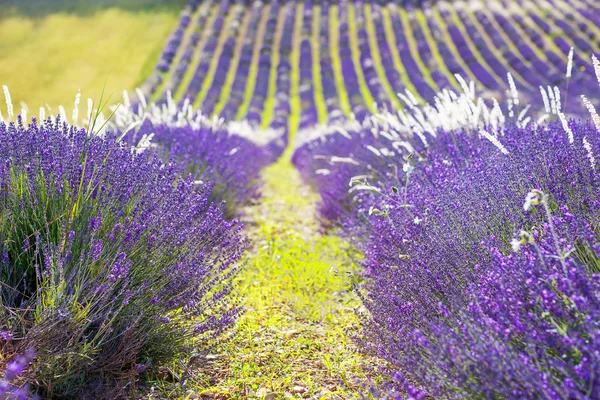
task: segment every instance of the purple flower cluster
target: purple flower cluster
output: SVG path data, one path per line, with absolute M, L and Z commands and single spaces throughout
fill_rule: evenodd
M 59 117 L 55 122 L 47 121 L 24 126 L 21 120 L 14 124 L 0 123 L 0 208 L 4 217 L 0 229 L 0 260 L 3 285 L 0 290 L 3 301 L 0 328 L 15 343 L 34 348 L 38 355 L 33 380 L 51 395 L 74 395 L 82 385 L 106 383 L 135 368 L 142 358 L 160 362 L 182 353 L 192 338 L 208 341 L 232 323 L 239 311 L 236 302 L 231 298 L 232 278 L 246 245 L 237 222 L 225 220 L 223 206 L 213 201 L 212 187 L 229 183 L 216 177 L 206 184 L 198 183 L 182 164 L 165 163 L 152 152 L 136 152 L 119 142 L 116 134 L 108 133 L 103 137 L 63 124 Z M 185 147 L 186 141 L 173 143 L 174 150 Z
M 8 362 L 5 367 L 3 379 L 0 379 L 0 395 L 3 399 L 24 400 L 28 400 L 30 390 L 28 385 L 19 385 L 14 383 L 19 377 L 23 375 L 28 368 L 35 357 L 34 349 L 28 348 L 23 355 L 17 355 L 13 360 Z
M 574 143 L 558 122 L 536 128 L 507 127 L 496 136 L 497 145 L 479 132 L 438 132 L 435 137 L 391 137 L 389 133 L 356 126 L 354 133 L 333 134 L 302 147 L 294 157 L 304 176 L 316 184 L 323 198 L 322 213 L 340 226 L 342 234 L 365 253 L 363 300 L 370 314 L 364 318 L 363 348 L 389 361 L 397 390 L 416 398 L 593 398 L 600 390 L 595 376 L 600 372 L 600 351 L 598 347 L 600 298 L 600 239 L 597 228 L 600 218 L 599 179 L 592 157 L 600 152 L 596 129 L 592 124 L 570 121 Z
M 184 164 L 187 172 L 193 175 L 195 180 L 201 185 L 208 184 L 212 186 L 213 201 L 225 201 L 229 217 L 235 216 L 241 205 L 258 196 L 259 192 L 259 172 L 275 158 L 267 149 L 252 142 L 246 138 L 230 133 L 224 125 L 204 123 L 199 126 L 184 125 L 176 127 L 166 123 L 153 124 L 147 121 L 138 132 L 126 135 L 125 139 L 132 144 L 138 144 L 142 132 L 153 132 L 152 142 L 159 154 L 172 162 Z

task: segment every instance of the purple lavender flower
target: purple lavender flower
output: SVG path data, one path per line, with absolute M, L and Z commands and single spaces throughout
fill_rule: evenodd
M 173 357 L 193 336 L 210 338 L 229 326 L 240 311 L 231 295 L 231 282 L 246 244 L 237 221 L 225 221 L 223 205 L 213 202 L 212 187 L 228 182 L 206 170 L 207 183 L 200 184 L 179 164 L 166 163 L 151 152 L 132 152 L 130 147 L 118 142 L 115 134 L 88 136 L 87 132 L 61 123 L 59 118 L 55 123 L 48 121 L 29 125 L 0 123 L 0 139 L 4 144 L 0 150 L 0 207 L 8 222 L 0 227 L 3 285 L 1 291 L 4 305 L 13 309 L 1 322 L 4 330 L 10 325 L 9 335 L 19 333 L 20 341 L 11 340 L 11 344 L 26 343 L 35 348 L 41 369 L 31 372 L 35 375 L 52 369 L 52 376 L 34 377 L 33 381 L 52 385 L 55 389 L 88 383 L 73 379 L 75 373 L 93 377 L 101 371 L 104 378 L 123 374 L 122 368 L 138 363 L 142 356 L 150 356 L 157 362 Z M 19 358 L 7 366 L 6 380 L 11 380 L 22 372 L 25 364 Z M 207 317 L 211 321 L 206 330 L 197 329 Z M 31 238 L 26 249 L 21 248 L 25 238 Z M 40 305 L 34 318 L 29 310 Z M 168 323 L 156 324 L 161 317 Z
M 507 154 L 489 140 L 472 132 L 437 132 L 436 137 L 393 138 L 374 134 L 358 126 L 352 134 L 334 134 L 304 145 L 293 157 L 304 176 L 319 187 L 323 200 L 321 213 L 340 227 L 343 235 L 365 253 L 363 300 L 370 314 L 364 318 L 365 336 L 361 341 L 365 349 L 389 361 L 394 368 L 395 390 L 418 396 L 458 398 L 490 397 L 513 398 L 587 398 L 598 389 L 593 376 L 599 372 L 597 337 L 600 241 L 595 227 L 600 219 L 598 196 L 600 181 L 582 143 L 584 137 L 590 138 L 595 128 L 588 123 L 569 122 L 575 144 L 559 123 L 528 129 L 507 127 L 496 137 Z M 600 141 L 588 144 L 593 154 L 600 151 Z M 533 187 L 539 191 L 527 197 Z

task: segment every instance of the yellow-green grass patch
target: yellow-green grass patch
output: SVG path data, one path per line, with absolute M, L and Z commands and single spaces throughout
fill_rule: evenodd
M 66 107 L 72 104 L 79 88 L 84 97 L 98 97 L 106 83 L 106 93 L 116 93 L 112 99 L 118 102 L 122 90 L 132 90 L 141 85 L 154 68 L 166 41 L 176 25 L 183 1 L 176 1 L 172 6 L 176 11 L 165 8 L 151 8 L 152 13 L 141 9 L 124 9 L 111 7 L 88 13 L 68 13 L 60 12 L 31 18 L 20 13 L 18 7 L 0 19 L 0 84 L 8 85 L 15 102 L 24 101 L 33 113 L 40 107 L 49 104 L 55 110 L 60 103 Z
M 367 391 L 369 385 L 381 383 L 382 377 L 377 373 L 383 362 L 360 353 L 352 337 L 360 335 L 359 313 L 364 311 L 352 287 L 357 281 L 357 262 L 361 255 L 337 236 L 318 234 L 319 224 L 315 217 L 315 205 L 319 196 L 302 182 L 299 174 L 287 156 L 263 171 L 264 189 L 260 204 L 247 208 L 245 217 L 253 223 L 247 231 L 253 241 L 252 249 L 247 256 L 247 261 L 238 277 L 238 293 L 242 296 L 245 312 L 236 325 L 207 356 L 190 371 L 185 384 L 170 385 L 164 381 L 155 383 L 170 398 L 193 398 L 200 397 L 241 399 L 252 398 L 356 398 Z

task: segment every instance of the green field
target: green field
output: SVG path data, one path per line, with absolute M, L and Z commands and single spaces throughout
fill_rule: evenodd
M 139 86 L 152 70 L 179 17 L 179 13 L 185 1 L 179 0 L 164 2 L 157 0 L 125 0 L 77 1 L 73 0 L 45 1 L 18 1 L 12 0 L 0 7 L 0 84 L 9 86 L 13 100 L 17 105 L 23 100 L 32 111 L 47 104 L 53 107 L 63 104 L 69 109 L 79 88 L 84 98 L 99 96 L 105 84 L 108 93 L 114 92 L 115 102 L 120 99 L 122 89 L 132 90 Z

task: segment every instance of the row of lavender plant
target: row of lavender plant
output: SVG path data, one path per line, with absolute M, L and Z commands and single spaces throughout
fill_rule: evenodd
M 202 31 L 207 23 L 210 16 L 211 9 L 214 5 L 214 0 L 209 0 L 202 3 L 199 7 L 201 7 L 198 17 L 195 23 L 194 31 L 191 36 L 184 49 L 178 64 L 177 64 L 169 81 L 165 82 L 164 88 L 160 96 L 159 102 L 165 102 L 167 97 L 167 92 L 175 93 L 179 88 L 187 71 L 193 59 L 193 55 L 197 48 L 202 38 Z
M 246 11 L 246 7 L 239 5 L 233 7 L 232 16 L 232 22 L 230 26 L 230 33 L 223 46 L 221 53 L 217 62 L 217 67 L 212 80 L 209 85 L 209 88 L 200 106 L 200 110 L 207 115 L 211 115 L 220 98 L 222 90 L 228 75 L 234 55 L 237 42 L 243 39 L 239 37 Z M 253 16 L 256 17 L 255 13 Z
M 355 65 L 353 61 L 348 23 L 355 23 L 349 20 L 348 11 L 348 6 L 347 2 L 341 2 L 338 7 L 339 35 L 339 57 L 341 64 L 341 71 L 345 88 L 350 102 L 351 111 L 356 119 L 361 120 L 367 116 L 369 110 L 366 104 L 361 91 L 358 78 L 357 71 L 358 66 Z
M 63 117 L 34 120 L 28 126 L 20 116 L 13 122 L 0 121 L 0 136 L 4 144 L 0 152 L 0 209 L 3 216 L 0 226 L 0 259 L 1 273 L 0 344 L 6 369 L 0 388 L 3 396 L 26 398 L 29 391 L 43 397 L 127 397 L 146 377 L 155 373 L 162 363 L 201 354 L 236 319 L 242 307 L 232 292 L 234 278 L 248 241 L 241 235 L 242 226 L 233 218 L 239 214 L 238 205 L 257 195 L 259 169 L 271 160 L 266 149 L 229 130 L 227 126 L 176 106 L 170 97 L 165 105 L 146 105 L 143 96 L 134 108 L 126 96 L 124 104 L 106 124 L 90 101 L 84 129 L 65 123 Z M 5 87 L 9 121 L 15 118 L 10 95 Z M 78 99 L 71 120 L 78 121 Z
M 162 83 L 164 74 L 170 70 L 176 54 L 181 44 L 186 31 L 191 21 L 191 16 L 196 10 L 201 1 L 199 0 L 191 0 L 185 8 L 182 11 L 177 27 L 168 40 L 166 46 L 165 46 L 153 73 L 148 77 L 144 86 L 144 91 L 149 94 L 153 94 L 156 90 L 158 86 Z
M 323 2 L 321 6 L 319 33 L 319 50 L 320 48 L 319 60 L 321 75 L 321 81 L 328 121 L 334 121 L 344 118 L 340 103 L 338 92 L 335 81 L 335 77 L 332 60 L 331 39 L 329 34 L 330 24 L 330 7 L 328 2 Z
M 375 39 L 379 53 L 381 58 L 382 64 L 386 78 L 396 93 L 405 93 L 407 88 L 407 87 L 400 72 L 396 70 L 392 53 L 386 37 L 385 28 L 383 21 L 382 7 L 378 4 L 374 3 L 372 6 L 372 16 L 375 33 Z M 422 46 L 418 46 L 421 51 L 425 52 L 429 49 Z M 438 86 L 442 87 L 448 87 L 447 81 Z M 421 93 L 415 91 L 416 94 Z M 435 71 L 431 74 L 434 75 Z
M 184 99 L 189 99 L 193 104 L 197 96 L 200 92 L 207 74 L 210 68 L 211 59 L 213 54 L 216 50 L 220 34 L 223 29 L 231 30 L 230 26 L 224 26 L 226 16 L 232 3 L 228 0 L 221 0 L 216 11 L 216 16 L 212 25 L 208 27 L 207 39 L 202 50 L 197 49 L 194 51 L 201 51 L 201 55 L 198 63 L 194 68 L 192 77 L 184 91 L 180 104 L 183 104 Z
M 311 36 L 313 24 L 313 4 L 310 2 L 305 2 L 303 12 L 300 47 L 299 70 L 300 79 L 299 84 L 300 110 L 300 122 L 299 127 L 301 129 L 318 124 L 318 114 L 317 110 L 314 86 L 313 82 L 315 78 L 320 80 L 320 77 L 315 77 L 313 73 L 313 50 L 311 40 Z
M 279 62 L 277 66 L 277 72 L 273 110 L 273 114 L 269 125 L 275 129 L 283 132 L 286 139 L 289 128 L 289 116 L 291 112 L 291 104 L 290 100 L 291 96 L 291 55 L 294 43 L 294 38 L 293 34 L 295 29 L 297 7 L 297 1 L 293 0 L 285 3 L 284 19 L 280 42 L 280 46 L 278 50 L 279 56 Z M 286 140 L 283 148 L 288 144 Z
M 583 103 L 593 116 L 589 122 L 568 121 L 560 111 L 558 120 L 548 124 L 535 124 L 522 116 L 511 118 L 497 111 L 473 112 L 463 96 L 481 107 L 482 101 L 474 101 L 469 92 L 458 96 L 438 96 L 436 109 L 417 109 L 409 103 L 407 112 L 374 116 L 360 124 L 355 122 L 331 127 L 322 135 L 298 148 L 293 159 L 306 180 L 315 184 L 323 199 L 319 209 L 324 219 L 340 228 L 342 235 L 364 252 L 365 283 L 360 292 L 369 314 L 364 318 L 364 336 L 359 340 L 366 350 L 389 361 L 393 383 L 383 391 L 400 398 L 593 398 L 600 389 L 596 376 L 600 371 L 598 336 L 600 276 L 600 239 L 597 229 L 599 219 L 597 154 L 600 150 L 600 120 L 592 104 L 582 95 Z M 461 121 L 455 119 L 461 112 L 468 118 Z M 594 60 L 600 80 L 600 62 Z
M 260 125 L 262 120 L 262 116 L 265 107 L 265 103 L 269 93 L 270 72 L 272 67 L 272 57 L 273 53 L 279 51 L 274 46 L 281 6 L 280 1 L 273 1 L 270 5 L 270 12 L 266 23 L 264 40 L 261 46 L 256 78 L 255 76 L 254 88 L 247 112 L 244 116 L 250 124 Z
M 365 2 L 360 0 L 353 3 L 355 14 L 355 19 L 357 27 L 357 36 L 360 64 L 367 86 L 375 101 L 380 108 L 391 109 L 391 100 L 388 96 L 384 88 L 381 80 L 376 70 L 372 56 L 372 52 L 380 52 L 380 50 L 375 48 L 371 48 L 369 44 L 364 12 Z
M 254 47 L 263 43 L 257 43 L 257 34 L 263 11 L 262 4 L 259 2 L 254 3 L 250 12 L 250 19 L 247 31 L 242 38 L 243 42 L 239 60 L 238 68 L 236 68 L 234 80 L 232 84 L 231 91 L 223 108 L 218 114 L 226 120 L 235 120 L 237 113 L 245 100 L 246 90 L 246 86 L 249 80 L 249 75 L 251 66 L 253 59 Z
M 533 29 L 531 24 L 528 24 L 526 16 L 514 13 L 507 17 L 498 12 L 493 12 L 493 16 L 523 56 L 532 63 L 534 70 L 540 74 L 550 84 L 556 85 L 560 83 L 560 75 L 556 71 L 563 71 L 566 67 L 565 57 L 546 45 L 543 36 Z M 573 88 L 578 91 L 587 89 L 596 90 L 595 86 L 590 86 L 588 76 L 584 75 L 578 75 L 570 85 Z M 591 65 L 582 57 L 580 52 L 575 52 L 573 63 L 573 70 L 582 70 L 592 71 Z M 560 43 L 560 49 L 564 52 L 569 52 L 569 46 L 560 35 L 553 35 L 553 43 L 557 45 Z M 548 60 L 539 60 L 538 56 L 527 42 L 523 40 L 523 35 L 539 49 L 543 49 L 544 57 Z

